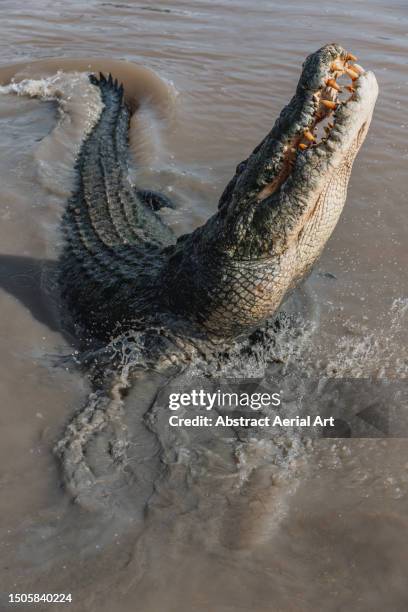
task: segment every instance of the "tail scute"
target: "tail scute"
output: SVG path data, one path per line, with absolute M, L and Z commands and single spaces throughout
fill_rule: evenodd
M 122 95 L 123 97 L 124 89 L 123 84 L 119 82 L 115 77 L 115 80 L 110 72 L 107 77 L 101 71 L 98 76 L 94 73 L 89 73 L 89 79 L 92 85 L 98 86 L 101 90 L 104 88 L 109 89 Z

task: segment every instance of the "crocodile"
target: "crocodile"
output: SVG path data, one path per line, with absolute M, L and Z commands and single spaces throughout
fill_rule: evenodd
M 272 343 L 280 322 L 273 318 L 285 298 L 310 271 L 336 225 L 344 205 L 353 162 L 368 132 L 378 91 L 375 75 L 355 63 L 357 58 L 337 44 L 328 44 L 306 58 L 295 94 L 262 142 L 241 162 L 221 195 L 217 210 L 203 226 L 177 238 L 163 220 L 160 210 L 173 204 L 159 192 L 140 190 L 129 178 L 128 128 L 132 111 L 117 80 L 105 74 L 89 74 L 90 82 L 99 91 L 103 106 L 98 119 L 84 139 L 76 163 L 77 183 L 62 218 L 64 245 L 59 261 L 59 285 L 66 318 L 84 343 L 80 363 L 85 366 L 93 389 L 84 407 L 74 417 L 54 448 L 61 462 L 66 487 L 77 502 L 93 508 L 110 497 L 113 488 L 121 489 L 122 478 L 129 468 L 127 453 L 129 442 L 124 422 L 123 399 L 132 377 L 147 369 L 171 373 L 173 368 L 189 362 L 207 364 L 216 371 L 221 359 L 256 355 Z
M 272 129 L 248 157 L 240 163 L 220 198 L 217 211 L 206 223 L 191 233 L 177 238 L 160 217 L 160 208 L 170 204 L 160 193 L 138 191 L 128 178 L 128 129 L 131 112 L 124 98 L 122 86 L 111 77 L 90 75 L 91 82 L 100 90 L 103 106 L 99 120 L 83 142 L 76 164 L 77 186 L 68 203 L 62 222 L 65 245 L 60 261 L 60 286 L 63 300 L 77 325 L 91 336 L 106 340 L 144 321 L 177 321 L 192 338 L 230 339 L 249 334 L 277 311 L 283 299 L 311 269 L 336 225 L 344 205 L 353 162 L 369 128 L 377 93 L 376 77 L 355 63 L 355 57 L 337 44 L 328 44 L 306 58 L 294 97 L 280 114 Z M 337 81 L 343 74 L 352 80 L 343 89 Z

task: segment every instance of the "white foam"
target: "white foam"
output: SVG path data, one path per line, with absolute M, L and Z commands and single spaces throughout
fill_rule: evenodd
M 67 198 L 71 192 L 74 162 L 84 136 L 92 129 L 100 114 L 102 107 L 99 91 L 90 82 L 87 73 L 66 73 L 59 71 L 54 75 L 39 79 L 25 79 L 19 82 L 13 82 L 8 85 L 0 87 L 0 93 L 37 98 L 47 101 L 55 101 L 58 105 L 58 118 L 55 128 L 41 142 L 35 152 L 35 158 L 38 165 L 38 175 L 41 182 L 46 189 L 63 198 Z

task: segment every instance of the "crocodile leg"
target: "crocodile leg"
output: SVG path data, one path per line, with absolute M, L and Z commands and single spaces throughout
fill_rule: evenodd
M 142 201 L 145 205 L 149 206 L 152 210 L 157 211 L 163 208 L 169 208 L 174 209 L 176 208 L 174 202 L 169 198 L 163 194 L 155 191 L 149 190 L 137 190 L 137 195 Z

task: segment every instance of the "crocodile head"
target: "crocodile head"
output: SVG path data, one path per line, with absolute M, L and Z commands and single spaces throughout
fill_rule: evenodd
M 171 259 L 172 305 L 178 310 L 189 310 L 210 332 L 221 335 L 234 335 L 253 327 L 275 312 L 287 291 L 309 271 L 333 231 L 345 202 L 348 183 L 354 159 L 368 131 L 378 91 L 375 75 L 355 63 L 356 58 L 337 44 L 328 44 L 306 58 L 294 97 L 282 111 L 273 128 L 247 159 L 238 165 L 235 175 L 227 186 L 220 200 L 218 212 L 203 226 L 188 236 L 181 237 Z

